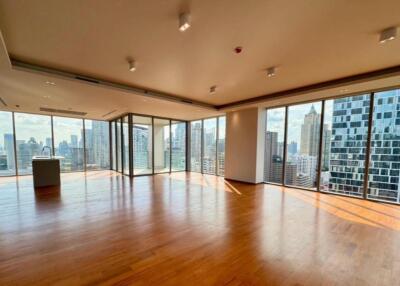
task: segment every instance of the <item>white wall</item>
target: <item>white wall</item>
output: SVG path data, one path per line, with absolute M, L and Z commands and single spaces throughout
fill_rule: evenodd
M 251 183 L 259 183 L 263 182 L 264 164 L 265 116 L 266 113 L 264 108 L 250 108 L 228 113 L 226 119 L 226 136 L 225 159 L 225 178 L 235 180 Z

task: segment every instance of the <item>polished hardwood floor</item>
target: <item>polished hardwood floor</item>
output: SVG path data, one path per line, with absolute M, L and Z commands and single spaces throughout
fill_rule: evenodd
M 111 171 L 94 172 L 63 174 L 61 189 L 43 189 L 34 191 L 31 177 L 0 178 L 0 285 L 364 285 L 400 285 L 400 207 L 396 206 L 331 195 L 322 194 L 268 185 L 249 185 L 226 181 L 222 178 L 194 173 L 175 173 L 129 179 Z

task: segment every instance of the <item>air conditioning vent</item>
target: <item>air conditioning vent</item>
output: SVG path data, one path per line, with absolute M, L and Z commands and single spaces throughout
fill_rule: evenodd
M 182 99 L 181 98 L 181 102 L 188 103 L 189 104 L 193 104 L 193 101 Z
M 94 79 L 84 77 L 80 76 L 75 76 L 75 78 L 79 80 L 88 82 L 92 83 L 99 84 L 99 81 Z
M 88 113 L 86 112 L 75 111 L 69 110 L 56 109 L 50 108 L 40 107 L 40 111 L 55 113 L 65 114 L 72 115 L 80 116 L 84 116 Z
M 0 103 L 3 105 L 5 106 L 3 107 L 7 107 L 7 105 L 5 101 L 0 97 Z
M 118 110 L 113 110 L 101 116 L 104 117 L 108 116 L 117 111 Z

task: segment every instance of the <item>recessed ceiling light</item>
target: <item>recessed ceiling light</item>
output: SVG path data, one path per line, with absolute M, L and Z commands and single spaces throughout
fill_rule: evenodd
M 272 77 L 275 76 L 276 72 L 276 68 L 275 67 L 271 67 L 267 69 L 267 75 L 268 77 Z
M 380 33 L 379 41 L 380 43 L 384 43 L 388 41 L 394 40 L 396 38 L 397 34 L 398 27 L 390 27 L 385 29 Z
M 190 26 L 190 15 L 187 13 L 183 13 L 179 15 L 179 30 L 182 32 L 186 31 Z
M 52 86 L 56 85 L 56 83 L 51 81 L 46 81 L 45 83 L 48 85 L 52 85 Z
M 136 69 L 136 64 L 134 60 L 130 60 L 128 61 L 129 65 L 129 71 L 134 72 Z
M 47 99 L 51 97 L 50 95 L 43 95 L 42 97 Z
M 210 94 L 214 94 L 216 91 L 216 87 L 217 89 L 216 85 L 212 86 L 211 85 L 209 92 Z

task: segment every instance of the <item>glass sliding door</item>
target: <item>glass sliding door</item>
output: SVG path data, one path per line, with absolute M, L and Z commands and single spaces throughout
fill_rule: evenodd
M 201 168 L 202 146 L 202 122 L 203 121 L 199 120 L 198 121 L 194 121 L 190 122 L 190 171 L 195 172 L 202 172 Z
M 287 138 L 286 164 L 285 167 L 285 184 L 288 185 L 316 190 L 317 184 L 317 174 L 319 155 L 319 143 L 321 123 L 321 102 L 316 102 L 312 103 L 290 106 L 288 108 L 288 117 Z
M 359 197 L 363 197 L 366 149 L 368 133 L 368 123 L 370 99 L 370 95 L 360 95 L 356 96 L 335 99 L 325 101 L 325 105 L 322 148 L 321 168 L 320 191 Z M 373 169 L 372 173 L 376 172 Z
M 121 123 L 121 119 L 117 119 L 116 122 L 116 146 L 117 170 L 118 172 L 122 172 L 122 140 Z
M 88 120 L 85 119 L 85 139 L 86 161 L 86 170 L 104 170 L 110 168 L 110 157 L 109 126 L 109 122 L 106 121 Z
M 203 120 L 203 159 L 202 163 L 203 173 L 212 174 L 216 174 L 216 146 L 217 118 L 211 118 Z
M 226 117 L 224 116 L 220 116 L 222 117 L 218 117 L 218 132 L 217 153 L 217 175 L 222 176 L 224 176 L 225 164 L 225 143 L 226 123 Z
M 171 165 L 171 171 L 182 171 L 186 170 L 186 122 L 172 121 L 171 124 L 171 153 L 172 151 L 171 160 L 172 158 Z
M 266 123 L 265 144 L 264 178 L 265 182 L 281 184 L 284 182 L 282 181 L 283 175 L 283 156 L 284 152 L 285 130 L 285 107 L 280 108 L 267 109 Z M 289 151 L 292 153 L 297 153 L 297 147 L 296 143 L 292 143 L 291 147 Z
M 45 155 L 52 155 L 52 143 L 51 120 L 50 116 L 21 113 L 15 113 L 16 145 L 18 173 L 19 175 L 30 174 L 32 173 L 32 157 L 44 154 Z
M 374 96 L 374 105 L 372 127 L 371 134 L 370 157 L 370 162 L 368 170 L 368 187 L 367 198 L 382 201 L 396 203 L 400 203 L 399 176 L 400 178 L 400 89 L 376 93 Z
M 83 119 L 78 119 L 62 117 L 58 117 L 54 116 L 53 119 L 54 145 L 55 151 L 55 155 L 63 157 L 60 161 L 60 168 L 62 172 L 80 171 L 84 171 L 84 155 L 83 128 Z
M 164 119 L 154 118 L 154 124 L 153 128 L 154 136 L 153 142 L 154 146 L 154 172 L 159 173 L 170 172 L 170 156 L 171 158 L 170 149 L 170 120 Z
M 14 147 L 13 120 L 13 117 L 11 112 L 0 111 L 0 176 L 11 176 L 16 174 L 16 169 Z
M 128 116 L 126 116 L 122 118 L 122 136 L 123 160 L 123 171 L 125 175 L 129 175 L 129 121 Z
M 135 114 L 132 118 L 132 125 L 133 162 L 133 171 L 134 175 L 141 175 L 152 174 L 153 170 L 152 165 L 152 117 L 135 116 Z

